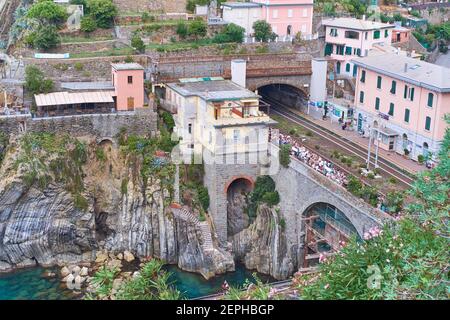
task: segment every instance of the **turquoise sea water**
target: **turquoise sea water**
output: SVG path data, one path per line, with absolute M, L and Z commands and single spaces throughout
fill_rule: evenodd
M 255 282 L 254 277 L 252 275 L 252 271 L 246 269 L 241 265 L 236 265 L 236 271 L 217 276 L 211 279 L 206 280 L 199 274 L 182 271 L 175 266 L 166 266 L 165 270 L 172 272 L 172 276 L 170 279 L 175 285 L 185 298 L 194 298 L 222 292 L 221 291 L 221 287 L 225 280 L 227 281 L 229 285 L 236 286 L 242 286 L 246 279 L 252 282 Z M 264 282 L 271 282 L 274 280 L 267 275 L 257 274 L 257 277 Z
M 44 277 L 44 272 L 48 270 L 58 273 L 58 269 L 47 269 L 40 267 L 35 267 L 16 271 L 11 273 L 0 274 L 0 300 L 58 300 L 77 299 L 71 291 L 64 289 L 60 281 L 59 277 L 49 278 Z M 175 266 L 165 266 L 166 270 L 172 273 L 171 280 L 174 284 L 183 294 L 187 298 L 192 298 L 217 293 L 221 291 L 221 286 L 225 280 L 231 285 L 242 285 L 246 279 L 253 281 L 252 272 L 238 265 L 235 272 L 228 273 L 208 280 L 197 274 L 182 271 Z M 264 282 L 271 280 L 268 276 L 258 275 Z
M 57 270 L 50 269 L 46 269 L 39 267 L 34 268 L 28 268 L 5 274 L 0 273 L 0 300 L 61 300 L 74 299 L 74 296 L 72 292 L 63 288 L 58 277 L 50 278 L 44 277 L 44 271 L 49 270 L 55 272 Z

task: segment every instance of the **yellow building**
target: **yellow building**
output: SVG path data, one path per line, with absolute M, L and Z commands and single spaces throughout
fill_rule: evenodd
M 231 81 L 219 78 L 204 78 L 182 79 L 177 83 L 167 84 L 164 103 L 172 107 L 176 112 L 174 117 L 176 125 L 175 131 L 181 139 L 180 148 L 183 154 L 202 153 L 206 150 L 215 155 L 220 155 L 237 153 L 262 152 L 267 153 L 268 145 L 268 126 L 272 121 L 268 115 L 269 106 L 260 100 L 260 96 Z

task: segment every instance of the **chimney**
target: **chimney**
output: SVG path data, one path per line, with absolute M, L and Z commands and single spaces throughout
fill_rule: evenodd
M 408 63 L 405 63 L 404 68 L 404 72 L 407 73 L 408 67 Z
M 233 82 L 245 88 L 246 86 L 246 66 L 247 64 L 245 60 L 241 59 L 236 59 L 231 61 L 231 77 Z

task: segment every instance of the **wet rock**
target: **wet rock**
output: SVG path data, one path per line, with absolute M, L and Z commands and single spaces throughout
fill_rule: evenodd
M 79 275 L 84 277 L 88 275 L 88 268 L 86 267 L 82 267 L 80 271 Z
M 81 270 L 82 269 L 78 266 L 74 266 L 71 270 L 71 271 L 75 276 L 79 274 Z
M 108 255 L 106 253 L 102 252 L 97 252 L 96 257 L 96 258 L 95 262 L 97 263 L 101 263 L 105 262 L 108 258 Z
M 256 220 L 246 229 L 237 234 L 233 238 L 233 253 L 236 259 L 242 262 L 249 269 L 254 269 L 261 273 L 268 274 L 279 280 L 287 279 L 294 271 L 295 260 L 291 253 L 287 248 L 287 243 L 286 236 L 282 228 L 278 222 L 277 214 L 274 209 L 262 206 L 258 210 Z
M 64 278 L 70 274 L 70 271 L 65 265 L 61 270 L 60 272 L 61 276 L 62 277 Z
M 67 275 L 65 278 L 64 277 L 62 281 L 68 283 L 73 283 L 75 279 L 75 276 L 72 274 Z
M 123 255 L 123 259 L 124 257 L 125 261 L 130 262 L 134 261 L 135 259 L 134 255 L 130 252 L 128 251 L 124 251 Z
M 76 285 L 81 286 L 81 285 L 85 280 L 85 278 L 84 278 L 79 275 L 77 275 L 74 279 L 75 286 Z

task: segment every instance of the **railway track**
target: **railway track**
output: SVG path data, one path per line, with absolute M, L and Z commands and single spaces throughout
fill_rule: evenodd
M 339 136 L 334 133 L 318 126 L 310 121 L 289 110 L 289 107 L 267 96 L 263 96 L 262 99 L 279 108 L 271 108 L 271 112 L 281 116 L 299 125 L 321 137 L 331 142 L 341 148 L 363 160 L 367 162 L 367 149 L 359 145 L 354 143 L 347 139 Z M 399 181 L 409 187 L 411 187 L 415 179 L 409 174 L 394 165 L 384 158 L 379 153 L 378 158 L 378 167 L 380 171 L 390 176 L 394 177 Z M 371 153 L 370 158 L 370 164 L 375 165 L 375 157 L 374 153 Z
M 289 288 L 292 283 L 292 279 L 287 279 L 289 280 L 285 280 L 274 282 L 269 283 L 270 287 L 280 290 L 287 288 Z M 213 294 L 199 297 L 191 299 L 192 300 L 219 300 L 225 295 L 222 293 L 215 293 L 217 294 Z M 241 291 L 245 291 L 244 289 Z

